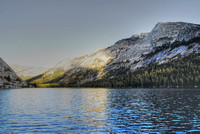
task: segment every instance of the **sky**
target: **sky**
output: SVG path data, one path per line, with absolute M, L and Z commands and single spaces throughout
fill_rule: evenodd
M 173 22 L 180 21 L 200 24 L 200 15 L 199 17 L 200 9 L 200 0 L 0 0 L 0 57 L 4 59 L 9 64 L 15 64 L 32 66 L 53 67 L 58 62 L 64 59 L 79 57 L 94 52 L 112 45 L 117 41 L 121 39 L 130 37 L 134 34 L 138 34 L 151 31 L 158 22 Z

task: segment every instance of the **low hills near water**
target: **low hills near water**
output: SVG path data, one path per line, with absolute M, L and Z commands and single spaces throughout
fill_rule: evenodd
M 157 23 L 150 33 L 143 33 L 139 35 L 134 35 L 128 38 L 117 41 L 114 45 L 98 51 L 91 54 L 69 60 L 65 60 L 61 61 L 52 68 L 47 69 L 43 68 L 24 67 L 17 65 L 11 66 L 15 72 L 12 71 L 12 75 L 20 78 L 21 83 L 28 83 L 35 86 L 42 87 L 108 87 L 112 88 L 143 87 L 199 87 L 200 85 L 200 25 L 196 24 L 180 22 L 170 22 L 166 23 Z M 5 87 L 6 79 L 4 76 L 6 72 L 1 70 L 1 78 L 4 82 L 0 85 L 0 87 Z

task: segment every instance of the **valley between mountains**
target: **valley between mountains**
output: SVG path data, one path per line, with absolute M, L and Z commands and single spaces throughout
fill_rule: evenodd
M 69 60 L 67 59 L 59 62 L 52 68 L 25 67 L 18 65 L 12 65 L 9 67 L 2 59 L 0 62 L 0 77 L 1 81 L 0 86 L 1 88 L 22 87 L 30 85 L 38 87 L 98 87 L 121 88 L 141 87 L 145 88 L 162 87 L 199 87 L 200 85 L 200 25 L 196 24 L 181 22 L 169 22 L 165 23 L 157 23 L 150 33 L 142 33 L 139 35 L 132 35 L 131 37 L 117 41 L 114 45 L 98 51 L 91 54 Z

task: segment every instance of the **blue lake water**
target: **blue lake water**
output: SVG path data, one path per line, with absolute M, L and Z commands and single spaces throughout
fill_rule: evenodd
M 87 88 L 83 89 L 69 88 L 31 88 L 29 89 L 16 89 L 0 90 L 0 133 L 77 133 L 97 133 L 95 132 L 104 133 L 173 133 L 200 132 L 200 89 L 97 89 Z

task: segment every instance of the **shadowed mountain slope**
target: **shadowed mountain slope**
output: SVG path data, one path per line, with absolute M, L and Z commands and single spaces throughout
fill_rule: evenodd
M 27 83 L 20 79 L 16 74 L 6 62 L 4 62 L 0 57 L 0 88 L 19 88 L 27 86 Z

